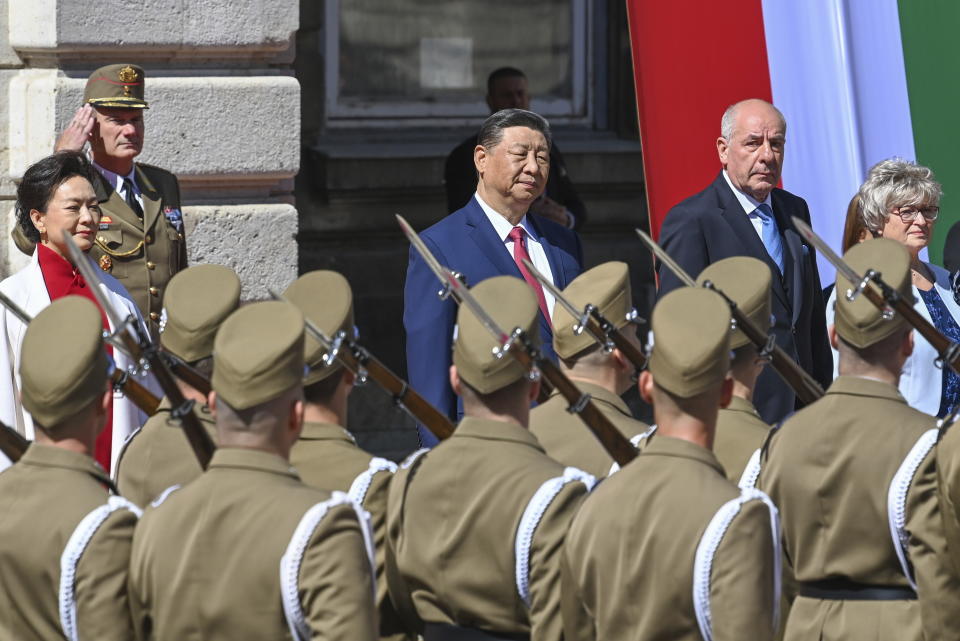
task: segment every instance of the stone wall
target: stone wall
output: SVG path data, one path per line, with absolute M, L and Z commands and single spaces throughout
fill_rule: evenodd
M 81 104 L 84 84 L 91 71 L 104 64 L 130 62 L 143 66 L 147 73 L 146 98 L 152 107 L 145 112 L 145 148 L 140 161 L 164 167 L 178 175 L 184 199 L 189 261 L 227 264 L 237 270 L 244 284 L 244 299 L 266 298 L 268 287 L 282 288 L 297 276 L 297 213 L 293 203 L 293 179 L 300 167 L 300 87 L 292 72 L 294 34 L 299 26 L 298 0 L 167 0 L 137 4 L 135 16 L 128 0 L 0 0 L 0 92 L 0 122 L 9 123 L 0 132 L 0 210 L 7 214 L 15 197 L 15 183 L 28 165 L 51 152 L 57 135 Z M 0 224 L 0 271 L 5 275 L 19 268 L 25 259 L 8 241 L 12 216 L 4 215 Z

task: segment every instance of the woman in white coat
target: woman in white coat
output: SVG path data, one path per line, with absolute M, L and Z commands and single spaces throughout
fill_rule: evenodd
M 82 154 L 75 152 L 60 152 L 39 161 L 27 169 L 17 191 L 16 222 L 29 238 L 38 244 L 27 266 L 1 282 L 0 289 L 32 318 L 55 299 L 68 295 L 80 295 L 95 300 L 86 283 L 70 261 L 64 238 L 68 234 L 82 251 L 87 252 L 92 246 L 100 221 L 99 203 L 91 183 L 95 169 Z M 34 425 L 31 416 L 20 403 L 20 352 L 26 326 L 4 307 L 0 319 L 0 420 L 32 440 L 34 436 Z M 112 471 L 125 438 L 146 421 L 147 416 L 120 392 L 114 390 L 109 423 L 98 439 L 95 459 Z M 133 315 L 142 326 L 143 319 L 126 289 L 113 277 L 103 273 L 101 290 L 122 318 Z M 118 369 L 129 370 L 131 363 L 123 353 L 113 351 L 112 356 Z M 152 378 L 139 373 L 137 381 L 156 392 L 158 387 Z M 113 330 L 106 315 L 102 314 L 105 328 Z M 58 366 L 51 361 L 50 368 Z
M 920 260 L 920 253 L 929 244 L 938 215 L 942 189 L 929 168 L 897 158 L 882 161 L 872 167 L 858 193 L 862 223 L 873 237 L 884 237 L 901 242 L 910 253 L 914 302 L 914 309 L 953 341 L 960 341 L 960 309 L 953 297 L 949 272 L 943 268 Z M 960 401 L 960 377 L 947 366 L 937 367 L 938 352 L 918 333 L 914 331 L 914 351 L 906 362 L 899 383 L 899 390 L 911 406 L 925 413 L 942 417 Z M 834 304 L 838 293 L 834 291 L 827 303 L 827 325 L 833 324 Z M 835 376 L 838 351 L 834 350 Z

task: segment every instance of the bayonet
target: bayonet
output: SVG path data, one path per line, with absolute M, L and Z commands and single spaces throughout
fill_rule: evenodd
M 778 374 L 794 391 L 797 397 L 805 404 L 810 404 L 823 396 L 824 392 L 819 383 L 796 363 L 775 341 L 775 336 L 772 332 L 768 333 L 758 328 L 748 316 L 740 310 L 735 301 L 730 298 L 711 281 L 705 281 L 702 286 L 716 292 L 728 303 L 734 323 L 757 349 L 760 356 L 766 359 Z M 639 229 L 634 229 L 641 240 L 655 256 L 675 274 L 679 280 L 688 286 L 696 287 L 697 283 L 681 266 L 646 233 Z

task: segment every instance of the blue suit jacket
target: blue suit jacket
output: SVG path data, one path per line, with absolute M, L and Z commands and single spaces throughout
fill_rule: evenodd
M 411 246 L 404 292 L 404 322 L 409 383 L 427 400 L 455 421 L 463 413 L 449 383 L 449 370 L 452 360 L 452 333 L 456 321 L 457 305 L 452 299 L 442 300 L 437 295 L 442 285 Z M 420 234 L 424 242 L 441 264 L 464 275 L 469 286 L 498 275 L 522 276 L 514 260 L 475 198 L 471 198 L 467 205 L 449 215 Z M 559 225 L 535 216 L 527 218 L 536 232 L 548 258 L 556 285 L 563 289 L 581 272 L 582 250 L 578 234 Z M 541 312 L 540 319 L 541 343 L 545 353 L 555 360 L 550 326 Z M 431 433 L 420 427 L 421 441 L 426 447 L 438 442 Z

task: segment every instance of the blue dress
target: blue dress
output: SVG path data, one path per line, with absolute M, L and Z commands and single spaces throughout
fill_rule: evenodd
M 935 288 L 928 291 L 918 290 L 929 312 L 933 323 L 937 329 L 953 342 L 960 342 L 960 327 L 949 311 Z M 938 417 L 944 417 L 960 400 L 960 376 L 948 366 L 944 364 L 942 368 L 943 372 L 942 394 Z

